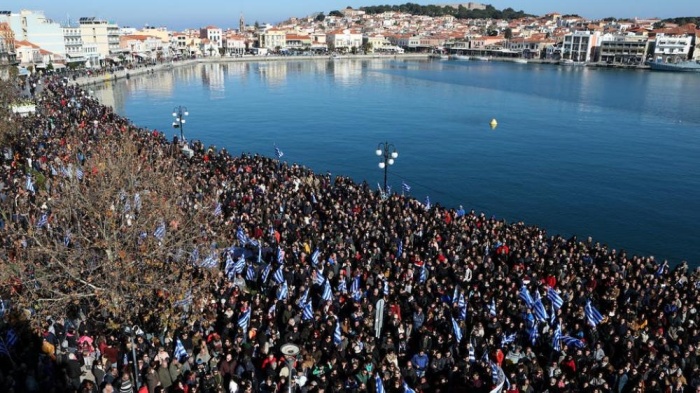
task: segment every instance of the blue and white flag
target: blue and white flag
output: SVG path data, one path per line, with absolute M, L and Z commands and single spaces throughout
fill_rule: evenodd
M 326 280 L 321 270 L 316 270 L 313 275 L 313 281 L 315 285 L 323 285 Z
M 249 265 L 246 272 L 246 280 L 251 281 L 255 281 L 256 278 L 255 269 L 252 265 Z
M 313 319 L 313 312 L 312 305 L 311 301 L 307 301 L 304 305 L 302 309 L 302 320 L 309 320 Z
M 378 373 L 376 373 L 375 376 L 376 393 L 385 393 L 385 389 L 384 389 L 382 380 Z
M 577 348 L 584 348 L 586 344 L 582 341 L 578 339 L 568 336 L 561 336 L 560 338 L 560 342 L 567 346 L 573 346 Z
M 493 299 L 492 297 L 490 304 L 487 306 L 488 308 L 489 315 L 493 317 L 496 316 L 497 316 L 497 310 L 494 297 Z
M 134 198 L 134 209 L 138 211 L 139 210 L 141 210 L 142 204 L 140 193 L 135 193 Z
M 409 387 L 405 380 L 404 379 L 402 383 L 403 393 L 416 393 L 415 390 Z
M 658 276 L 662 276 L 663 275 L 668 263 L 665 259 L 664 261 L 658 268 L 656 272 L 657 277 Z
M 539 337 L 539 332 L 537 324 L 530 329 L 529 330 L 529 335 L 531 343 L 533 346 L 536 345 L 537 340 Z
M 297 306 L 300 308 L 303 308 L 308 299 L 309 290 L 308 286 L 306 289 L 298 300 L 297 302 Z
M 248 237 L 245 233 L 242 227 L 238 227 L 236 234 L 238 240 L 241 246 L 244 246 L 249 242 L 249 238 Z
M 287 299 L 288 295 L 288 286 L 286 281 L 284 281 L 277 291 L 277 298 L 278 300 L 282 300 Z
M 218 254 L 217 252 L 213 252 L 203 260 L 200 265 L 202 267 L 210 269 L 217 267 L 219 265 Z
M 421 283 L 421 284 L 426 282 L 428 278 L 428 274 L 425 263 L 421 268 L 419 278 L 419 283 Z
M 397 253 L 396 257 L 399 258 L 402 256 L 403 252 L 403 243 L 401 239 L 399 239 L 397 245 Z
M 453 318 L 452 319 L 453 332 L 454 334 L 457 345 L 461 342 L 462 338 L 462 332 L 460 327 L 457 321 Z
M 312 253 L 311 257 L 311 261 L 314 266 L 318 265 L 319 262 L 320 252 L 318 248 L 317 247 L 313 253 Z
M 245 267 L 245 257 L 243 253 L 235 263 L 233 269 L 235 273 L 236 274 L 240 274 L 244 271 Z
M 546 310 L 542 302 L 539 291 L 537 290 L 535 291 L 534 308 L 534 312 L 536 317 L 541 321 L 546 322 L 549 318 L 547 314 Z
M 221 203 L 217 203 L 213 212 L 214 217 L 215 216 L 218 216 L 222 214 L 222 207 Z
M 162 241 L 166 234 L 166 227 L 164 222 L 161 222 L 161 223 L 156 229 L 154 232 L 153 236 L 159 240 L 161 240 Z
M 402 191 L 405 193 L 409 193 L 411 189 L 411 188 L 405 181 L 403 182 L 402 183 Z
M 180 362 L 183 358 L 187 357 L 187 352 L 185 348 L 180 339 L 179 338 L 176 340 L 176 344 L 174 352 L 174 358 L 178 359 Z
M 84 172 L 78 167 L 76 167 L 75 170 L 76 177 L 78 180 L 82 180 L 84 176 Z
M 238 323 L 238 327 L 242 329 L 244 331 L 242 332 L 247 332 L 251 316 L 251 308 L 249 307 L 239 316 Z
M 226 258 L 225 271 L 224 269 L 225 275 L 230 279 L 228 280 L 232 280 L 235 274 L 235 263 L 233 260 L 231 253 L 227 251 L 226 254 Z
M 15 331 L 12 328 L 7 331 L 5 344 L 6 343 L 8 348 L 12 348 L 16 345 L 18 341 L 18 337 Z M 3 302 L 3 306 L 4 308 L 4 304 Z
M 285 280 L 282 267 L 280 266 L 275 272 L 273 275 L 273 280 L 279 284 L 280 284 L 286 281 Z
M 192 293 L 190 288 L 186 293 L 183 299 L 175 301 L 173 304 L 174 307 L 182 307 L 189 306 L 192 302 L 193 298 Z
M 548 287 L 547 292 L 547 297 L 550 301 L 555 311 L 560 309 L 563 306 L 564 302 L 560 295 L 557 291 L 550 287 Z
M 528 307 L 531 308 L 534 306 L 534 301 L 527 288 L 523 283 L 519 293 L 519 297 L 523 300 Z
M 335 326 L 333 340 L 334 340 L 334 344 L 339 345 L 342 343 L 342 336 L 340 326 L 338 321 L 336 321 Z
M 35 190 L 34 185 L 32 180 L 31 175 L 27 175 L 26 178 L 26 182 L 25 186 L 26 190 L 32 193 L 35 193 Z
M 383 294 L 387 296 L 390 294 L 390 290 L 388 281 L 384 280 L 386 281 L 383 281 Z
M 65 247 L 67 247 L 69 246 L 71 242 L 71 238 L 72 236 L 70 231 L 66 231 L 65 235 L 64 236 L 63 242 Z
M 517 337 L 516 333 L 511 333 L 513 334 L 507 335 L 504 334 L 501 339 L 501 347 L 505 347 L 510 344 L 514 342 L 516 342 L 515 341 Z
M 43 213 L 40 217 L 36 225 L 37 228 L 42 228 L 48 224 L 48 215 L 47 213 Z
M 324 285 L 322 296 L 321 296 L 324 301 L 328 301 L 332 300 L 332 289 L 329 280 L 325 280 Z
M 284 154 L 279 148 L 275 146 L 275 153 L 277 158 L 280 159 L 284 156 Z
M 279 265 L 284 264 L 285 254 L 285 252 L 281 249 L 283 248 L 278 247 L 277 254 L 277 261 Z
M 596 308 L 592 306 L 590 299 L 586 301 L 585 312 L 586 317 L 589 324 L 594 327 L 602 321 L 604 317 L 600 313 Z
M 362 297 L 362 292 L 360 289 L 360 281 L 361 279 L 359 275 L 353 278 L 351 289 L 352 296 L 355 301 L 360 301 Z
M 432 206 L 430 200 L 429 196 L 426 196 L 425 202 L 424 205 L 425 210 L 427 210 L 431 209 Z
M 337 289 L 337 291 L 343 294 L 347 294 L 347 285 L 346 280 L 344 277 L 340 277 L 338 282 Z
M 271 271 L 271 264 L 267 264 L 263 270 L 261 278 L 262 278 L 262 282 L 265 283 L 267 282 L 269 275 Z
M 557 325 L 554 331 L 554 333 L 552 337 L 552 346 L 555 351 L 559 351 L 560 349 L 560 343 L 562 335 L 561 326 Z

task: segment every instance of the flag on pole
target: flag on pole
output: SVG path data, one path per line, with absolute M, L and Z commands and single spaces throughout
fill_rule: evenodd
M 288 295 L 288 286 L 286 281 L 285 280 L 279 288 L 278 287 L 277 295 L 277 299 L 279 300 L 283 300 L 287 299 Z
M 589 324 L 594 327 L 601 322 L 603 318 L 599 311 L 594 307 L 593 307 L 589 298 L 586 302 L 585 310 L 585 314 Z
M 280 159 L 284 156 L 284 154 L 279 148 L 275 146 L 275 153 L 277 158 Z
M 534 301 L 527 288 L 524 283 L 520 290 L 519 296 L 525 303 L 531 309 L 534 305 Z
M 328 280 L 325 280 L 324 285 L 324 289 L 322 294 L 322 298 L 324 301 L 328 301 L 332 300 L 332 289 L 330 284 Z
M 26 182 L 25 186 L 26 190 L 32 193 L 35 193 L 35 190 L 34 185 L 32 180 L 31 175 L 27 175 L 26 178 Z
M 375 376 L 376 393 L 385 393 L 385 391 L 383 385 L 382 380 L 378 373 L 376 373 Z
M 317 247 L 313 253 L 312 252 L 311 259 L 312 263 L 314 266 L 318 265 L 319 262 L 320 252 L 318 248 Z
M 48 223 L 48 215 L 47 213 L 43 213 L 40 217 L 36 225 L 37 228 L 41 228 L 47 225 Z
M 266 283 L 268 278 L 271 271 L 271 264 L 267 264 L 263 270 L 262 275 L 262 282 L 265 283 Z
M 281 247 L 278 247 L 277 254 L 277 261 L 280 265 L 284 264 L 285 254 Z
M 547 297 L 550 301 L 555 311 L 560 309 L 563 305 L 564 302 L 560 295 L 557 291 L 550 287 L 548 287 L 547 292 Z
M 407 384 L 405 380 L 403 380 L 402 385 L 403 391 L 404 389 L 403 393 L 416 393 L 414 389 L 410 388 Z
M 429 196 L 426 196 L 425 202 L 424 205 L 425 210 L 427 210 L 431 209 L 432 206 L 430 200 Z
M 409 193 L 411 189 L 411 188 L 405 181 L 403 182 L 402 183 L 402 191 L 405 193 Z
M 222 214 L 222 207 L 221 203 L 217 203 L 215 207 L 214 212 L 213 211 L 214 216 L 218 216 Z
M 242 332 L 247 332 L 251 316 L 251 311 L 250 307 L 247 307 L 245 311 L 239 316 L 238 323 L 238 327 L 239 327 L 244 331 Z
M 561 326 L 557 325 L 554 332 L 552 339 L 552 346 L 555 351 L 559 351 L 560 347 L 560 343 L 562 335 Z
M 280 266 L 275 272 L 273 275 L 273 280 L 279 284 L 283 283 L 285 280 L 282 267 Z
M 176 340 L 176 344 L 174 352 L 174 357 L 180 361 L 184 358 L 187 357 L 187 352 L 184 346 L 179 338 Z
M 567 346 L 573 346 L 577 348 L 584 348 L 586 344 L 582 341 L 578 339 L 568 336 L 561 336 L 559 341 Z
M 454 333 L 457 344 L 461 343 L 462 337 L 462 332 L 460 327 L 457 321 L 453 318 L 452 319 L 453 333 Z
M 165 238 L 166 231 L 166 227 L 164 222 L 161 222 L 161 223 L 156 229 L 154 232 L 153 236 L 157 238 L 159 240 L 163 240 L 164 236 Z
M 313 319 L 313 313 L 312 304 L 310 300 L 304 304 L 302 311 L 302 319 L 305 320 L 309 320 Z
M 545 308 L 542 302 L 539 291 L 537 290 L 535 291 L 534 308 L 534 312 L 536 317 L 541 321 L 547 321 L 549 317 L 548 316 Z
M 492 316 L 496 316 L 497 314 L 497 310 L 494 297 L 493 299 L 492 297 L 490 304 L 488 306 L 489 315 Z
M 340 345 L 342 342 L 342 336 L 340 326 L 338 321 L 336 321 L 334 332 L 334 342 L 336 345 Z
M 506 347 L 507 345 L 512 343 L 515 342 L 515 341 L 517 337 L 516 333 L 511 333 L 513 334 L 507 335 L 504 334 L 501 339 L 501 347 Z
M 426 282 L 428 278 L 427 270 L 425 264 L 421 267 L 421 269 L 419 279 L 419 283 L 421 283 L 421 284 Z

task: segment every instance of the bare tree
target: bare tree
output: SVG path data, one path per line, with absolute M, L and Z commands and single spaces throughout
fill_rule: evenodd
M 38 322 L 47 316 L 64 314 L 68 310 L 79 310 L 90 318 L 118 325 L 134 322 L 159 328 L 168 326 L 172 328 L 177 320 L 172 314 L 179 309 L 173 305 L 188 296 L 195 280 L 202 280 L 217 270 L 200 270 L 190 260 L 200 241 L 202 224 L 211 219 L 189 192 L 176 177 L 175 161 L 158 148 L 149 148 L 133 134 L 117 132 L 100 138 L 98 142 L 81 140 L 77 135 L 67 138 L 65 157 L 82 157 L 66 161 L 57 159 L 46 163 L 48 176 L 38 193 L 34 209 L 28 207 L 24 213 L 29 219 L 25 225 L 16 225 L 18 241 L 10 258 L 0 263 L 0 282 L 12 285 L 13 303 L 21 308 L 34 310 Z M 202 250 L 202 255 L 210 253 L 208 243 Z

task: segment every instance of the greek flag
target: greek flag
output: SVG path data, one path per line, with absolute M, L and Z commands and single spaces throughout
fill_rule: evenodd
M 277 261 L 280 265 L 283 264 L 284 264 L 285 254 L 285 253 L 282 249 L 278 247 L 277 256 Z
M 275 146 L 275 153 L 277 158 L 280 159 L 284 156 L 284 154 L 279 148 Z
M 8 348 L 13 348 L 18 341 L 18 337 L 14 329 L 10 329 L 7 331 L 6 338 L 6 343 Z M 4 307 L 4 302 L 3 305 Z
M 282 267 L 280 266 L 275 272 L 273 275 L 273 280 L 279 284 L 285 282 L 283 271 Z
M 37 228 L 41 228 L 47 225 L 48 223 L 48 217 L 47 213 L 43 213 L 40 217 L 36 225 Z
M 324 301 L 328 301 L 332 300 L 332 291 L 331 286 L 328 280 L 325 280 L 324 287 L 324 289 L 321 297 Z
M 234 266 L 234 270 L 235 274 L 239 274 L 242 273 L 245 268 L 245 258 L 243 254 L 242 254 L 239 259 L 235 262 Z
M 193 298 L 192 296 L 191 289 L 189 289 L 186 293 L 183 299 L 174 302 L 172 306 L 179 307 L 183 307 L 191 304 Z
M 215 207 L 214 212 L 213 211 L 214 216 L 218 216 L 222 214 L 222 207 L 221 203 L 217 203 Z
M 268 278 L 271 271 L 271 264 L 267 264 L 269 265 L 266 265 L 262 273 L 262 282 L 265 283 L 266 283 Z
M 255 281 L 256 278 L 255 271 L 254 267 L 251 265 L 249 265 L 246 272 L 246 280 L 251 281 Z
M 231 280 L 233 277 L 235 273 L 235 263 L 233 260 L 230 252 L 226 252 L 226 256 L 225 273 L 227 277 Z
M 249 306 L 239 317 L 238 322 L 238 327 L 239 327 L 245 332 L 247 332 L 251 316 L 251 310 Z
M 452 317 L 452 322 L 453 332 L 455 336 L 456 342 L 458 344 L 461 342 L 462 338 L 462 332 L 460 327 L 457 321 L 453 318 Z
M 78 167 L 76 167 L 75 171 L 77 179 L 80 180 L 82 180 L 84 176 L 84 172 Z
M 214 252 L 213 252 L 202 261 L 200 266 L 205 268 L 209 268 L 210 269 L 215 267 L 219 265 L 218 258 L 218 253 Z
M 547 321 L 549 317 L 548 316 L 545 308 L 542 302 L 539 291 L 537 290 L 536 289 L 535 293 L 534 312 L 536 317 L 541 321 Z
M 196 247 L 192 252 L 190 256 L 190 261 L 193 265 L 194 264 L 199 260 L 199 251 Z
M 388 296 L 390 293 L 389 285 L 388 281 L 384 281 L 383 284 L 383 294 Z
M 337 291 L 341 293 L 346 294 L 347 292 L 347 285 L 346 281 L 344 277 L 340 277 L 338 282 Z
M 429 210 L 432 207 L 429 196 L 426 196 L 425 202 L 424 205 L 425 210 Z
M 26 190 L 32 193 L 35 193 L 35 190 L 34 185 L 32 180 L 31 175 L 27 175 L 26 178 L 26 184 L 25 186 Z
M 355 276 L 353 279 L 351 289 L 353 299 L 357 301 L 361 300 L 362 294 L 361 290 L 360 289 L 360 276 Z
M 529 330 L 529 334 L 531 342 L 533 346 L 536 345 L 536 342 L 539 336 L 539 333 L 537 325 L 535 325 Z
M 547 297 L 550 301 L 555 311 L 560 309 L 563 305 L 564 301 L 563 300 L 557 291 L 550 287 L 548 287 L 547 292 Z
M 64 236 L 64 241 L 63 239 L 64 246 L 68 247 L 70 245 L 71 239 L 71 234 L 68 230 Z
M 62 173 L 64 177 L 72 178 L 72 173 L 64 166 L 62 166 L 61 169 L 61 173 Z
M 404 393 L 416 393 L 414 389 L 410 388 L 407 384 L 405 380 L 403 380 L 402 385 L 403 390 L 404 388 Z
M 313 280 L 315 285 L 323 285 L 326 280 L 325 279 L 322 272 L 320 270 L 316 270 L 314 276 Z
M 402 256 L 403 252 L 403 243 L 401 239 L 398 240 L 397 249 L 397 258 L 399 258 Z
M 317 199 L 315 195 L 316 194 L 312 192 L 311 195 L 312 199 L 312 203 L 315 204 L 319 203 L 318 202 Z
M 288 288 L 287 283 L 285 280 L 280 287 L 278 289 L 277 294 L 277 298 L 278 300 L 282 300 L 287 299 L 288 295 Z
M 311 259 L 312 263 L 314 266 L 318 265 L 319 262 L 320 252 L 318 248 L 317 247 L 313 253 L 312 252 Z
M 236 235 L 237 235 L 237 238 L 241 246 L 243 246 L 247 244 L 249 240 L 248 236 L 245 233 L 242 227 L 238 227 Z
M 501 347 L 504 347 L 512 343 L 516 340 L 517 336 L 516 333 L 512 333 L 512 334 L 506 336 L 505 333 L 502 337 L 501 342 Z
M 664 261 L 659 267 L 656 272 L 656 275 L 659 276 L 663 275 L 666 267 L 667 266 L 667 262 L 665 259 Z M 33 188 L 32 191 L 33 193 Z
M 313 312 L 312 305 L 311 301 L 309 301 L 304 304 L 302 311 L 302 319 L 306 321 L 307 320 L 309 320 L 313 319 Z
M 184 358 L 187 357 L 187 352 L 184 347 L 180 339 L 179 338 L 176 340 L 176 344 L 174 352 L 174 357 L 180 361 Z
M 459 314 L 458 318 L 461 320 L 466 320 L 467 316 L 467 309 L 466 302 L 465 305 L 463 307 L 459 307 Z
M 131 203 L 127 200 L 124 204 L 123 208 L 123 212 L 125 213 L 129 213 L 131 210 Z
M 474 346 L 470 344 L 468 348 L 468 357 L 469 363 L 475 363 L 476 361 L 475 349 Z
M 523 284 L 520 290 L 519 296 L 525 303 L 531 309 L 534 305 L 534 301 L 527 288 L 524 284 Z
M 584 344 L 581 340 L 568 336 L 562 336 L 561 335 L 560 340 L 564 345 L 569 346 L 573 346 L 577 348 L 584 348 L 585 346 L 585 342 Z
M 299 308 L 303 308 L 308 299 L 309 289 L 308 287 L 301 296 L 297 302 L 297 305 Z
M 590 300 L 587 300 L 585 308 L 585 314 L 589 324 L 594 327 L 602 321 L 603 317 L 597 309 L 593 307 Z
M 53 176 L 57 176 L 58 174 L 57 170 L 52 166 L 50 166 L 51 174 Z
M 165 238 L 166 231 L 166 227 L 164 222 L 161 222 L 161 223 L 156 229 L 153 235 L 155 237 L 159 240 L 163 240 L 164 236 Z
M 385 392 L 382 381 L 382 380 L 377 372 L 375 375 L 375 377 L 376 393 L 385 393 Z
M 552 346 L 555 351 L 559 351 L 560 346 L 560 342 L 562 335 L 561 326 L 557 325 L 554 332 L 552 339 Z
M 489 315 L 491 316 L 495 316 L 497 315 L 497 311 L 495 301 L 492 297 L 491 302 L 488 306 Z
M 342 336 L 340 326 L 338 321 L 336 321 L 334 332 L 334 337 L 333 335 L 334 343 L 337 345 L 341 344 L 342 340 Z
M 421 284 L 426 282 L 428 277 L 427 270 L 425 264 L 421 267 L 421 269 L 419 279 L 419 283 L 421 283 Z
M 410 192 L 411 188 L 405 181 L 403 182 L 402 183 L 402 188 L 403 192 L 408 193 Z
M 140 193 L 135 193 L 134 198 L 134 206 L 135 210 L 140 210 L 142 206 L 142 202 L 141 198 Z

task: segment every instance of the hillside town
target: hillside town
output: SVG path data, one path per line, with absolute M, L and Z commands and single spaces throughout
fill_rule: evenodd
M 300 18 L 294 17 L 276 25 L 255 23 L 247 24 L 243 15 L 231 18 L 235 28 L 212 25 L 176 31 L 163 27 L 145 26 L 141 28 L 127 27 L 108 20 L 95 17 L 82 17 L 77 20 L 59 22 L 37 10 L 0 11 L 0 62 L 19 66 L 22 73 L 38 69 L 81 68 L 100 68 L 162 62 L 186 58 L 215 57 L 237 57 L 249 55 L 293 55 L 343 53 L 361 54 L 398 53 L 466 54 L 499 57 L 627 65 L 640 65 L 651 60 L 675 62 L 700 59 L 700 30 L 693 24 L 660 23 L 660 19 L 615 19 L 593 20 L 575 15 L 564 15 L 555 12 L 537 17 L 526 17 L 509 20 L 485 19 L 459 19 L 451 15 L 435 17 L 397 12 L 370 14 L 361 9 L 349 8 L 327 14 L 319 13 Z M 475 9 L 486 6 L 476 3 L 442 6 Z

